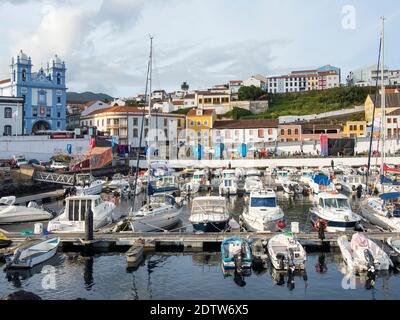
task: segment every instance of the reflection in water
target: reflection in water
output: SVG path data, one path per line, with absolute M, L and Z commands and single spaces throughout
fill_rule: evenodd
M 308 275 L 307 275 L 306 271 L 297 271 L 293 272 L 289 270 L 290 271 L 279 271 L 274 268 L 271 265 L 270 268 L 271 277 L 275 284 L 279 286 L 284 286 L 286 283 L 289 290 L 289 291 L 293 291 L 295 288 L 295 279 L 297 278 L 302 280 L 306 283 L 305 290 L 307 290 Z
M 84 260 L 84 279 L 85 289 L 89 291 L 93 289 L 92 288 L 94 285 L 93 268 L 94 262 L 94 258 L 92 257 L 85 257 Z
M 317 273 L 323 274 L 328 272 L 328 266 L 327 268 L 326 257 L 324 253 L 318 257 L 318 262 L 315 266 L 315 269 Z

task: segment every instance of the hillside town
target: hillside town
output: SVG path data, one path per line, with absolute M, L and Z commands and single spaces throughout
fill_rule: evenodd
M 56 55 L 50 58 L 45 68 L 33 71 L 31 57 L 21 50 L 11 61 L 9 78 L 0 80 L 0 127 L 2 131 L 1 145 L 22 136 L 48 136 L 61 138 L 80 137 L 85 135 L 106 137 L 115 144 L 115 152 L 131 155 L 144 151 L 148 143 L 148 131 L 156 128 L 158 136 L 176 149 L 177 156 L 182 159 L 196 155 L 201 145 L 201 159 L 225 158 L 230 159 L 251 157 L 264 158 L 280 154 L 302 154 L 320 156 L 321 148 L 316 146 L 323 139 L 352 139 L 358 142 L 367 141 L 370 134 L 374 109 L 375 135 L 379 136 L 380 100 L 379 94 L 367 94 L 363 104 L 322 113 L 265 117 L 275 96 L 283 96 L 322 92 L 344 88 L 372 87 L 379 82 L 376 65 L 351 71 L 343 85 L 341 68 L 327 65 L 311 70 L 295 70 L 285 75 L 254 75 L 244 80 L 227 80 L 225 84 L 218 84 L 206 89 L 191 89 L 185 81 L 178 90 L 171 92 L 161 89 L 153 90 L 150 96 L 142 93 L 132 97 L 84 101 L 75 101 L 67 99 L 67 80 L 66 63 Z M 400 132 L 398 126 L 400 119 L 400 94 L 397 88 L 400 84 L 400 70 L 385 68 L 384 85 L 390 87 L 386 91 L 387 139 L 398 139 Z M 148 111 L 149 99 L 154 117 L 149 129 L 148 119 L 142 126 L 142 114 Z M 47 147 L 51 149 L 47 154 L 51 154 L 54 149 L 51 142 Z M 218 154 L 216 146 L 223 144 L 222 150 Z M 389 152 L 397 153 L 397 143 Z M 368 150 L 357 148 L 360 154 Z M 279 151 L 278 146 L 289 145 Z M 19 154 L 24 150 L 13 150 Z M 12 154 L 1 154 L 3 158 Z M 240 115 L 232 118 L 235 112 Z

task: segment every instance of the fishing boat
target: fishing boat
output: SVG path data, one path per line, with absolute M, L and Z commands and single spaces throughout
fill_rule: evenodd
M 12 241 L 1 232 L 0 233 L 0 248 L 5 248 L 11 245 Z
M 223 240 L 221 244 L 221 255 L 223 268 L 226 270 L 233 269 L 247 269 L 251 268 L 252 262 L 252 258 L 251 249 L 249 243 L 245 239 L 238 237 L 234 237 Z
M 174 197 L 168 194 L 155 194 L 149 196 L 146 204 L 144 205 L 136 212 L 131 213 L 130 225 L 132 232 L 148 232 L 165 231 L 177 225 L 180 221 L 179 217 L 182 210 L 182 207 L 177 204 Z
M 269 256 L 272 264 L 275 269 L 280 270 L 289 270 L 293 272 L 296 270 L 304 270 L 306 261 L 306 252 L 303 247 L 295 238 L 293 234 L 289 233 L 284 233 L 275 236 L 269 240 L 267 247 Z
M 31 202 L 26 206 L 21 206 L 15 205 L 16 200 L 16 196 L 9 196 L 0 198 L 0 224 L 4 224 L 19 223 L 27 222 L 44 221 L 53 218 L 53 214 L 40 208 L 35 202 Z
M 378 226 L 384 229 L 389 231 L 400 232 L 400 205 L 399 201 L 400 197 L 400 192 L 395 192 L 389 193 L 382 194 L 378 197 L 372 197 L 368 198 L 362 202 L 361 207 L 361 215 L 373 224 Z
M 48 260 L 54 256 L 57 252 L 57 249 L 61 239 L 57 237 L 44 240 L 36 241 L 20 247 L 15 250 L 13 255 L 7 262 L 7 268 L 13 269 L 16 268 L 31 268 Z
M 261 179 L 259 177 L 255 176 L 251 176 L 246 178 L 245 183 L 244 189 L 246 194 L 250 194 L 252 192 L 257 191 L 263 189 L 263 183 Z
M 326 224 L 326 231 L 329 232 L 345 231 L 358 229 L 361 220 L 360 216 L 352 211 L 348 198 L 345 195 L 335 192 L 323 193 L 318 196 L 314 205 L 310 210 L 310 217 L 313 224 L 316 228 L 318 221 L 324 221 Z
M 93 212 L 93 227 L 95 230 L 113 222 L 114 219 L 113 214 L 116 206 L 113 202 L 103 201 L 99 195 L 86 195 L 84 196 L 74 196 L 65 198 L 66 203 L 65 208 L 62 214 L 49 222 L 47 229 L 51 232 L 57 233 L 58 232 L 85 232 L 85 220 L 88 213 L 89 209 Z
M 226 198 L 220 197 L 206 196 L 208 197 L 197 197 L 193 199 L 191 212 L 189 220 L 193 226 L 194 231 L 199 232 L 218 232 L 225 231 L 228 227 L 230 216 L 227 209 Z
M 272 189 L 269 188 L 251 193 L 248 205 L 245 209 L 242 215 L 244 225 L 248 231 L 263 232 L 268 231 L 273 232 L 278 231 L 285 227 L 284 214 L 280 207 L 277 204 L 275 192 Z
M 355 233 L 349 242 L 346 235 L 339 237 L 337 241 L 344 261 L 349 271 L 360 272 L 373 272 L 383 270 L 390 270 L 388 269 L 394 266 L 388 255 L 374 242 L 369 239 L 362 233 Z

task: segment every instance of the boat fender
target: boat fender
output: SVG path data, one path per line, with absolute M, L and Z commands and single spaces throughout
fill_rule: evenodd
M 321 226 L 323 230 L 326 231 L 327 227 L 327 221 L 323 219 L 317 219 L 315 223 L 314 224 L 314 229 L 315 231 L 319 231 L 321 228 Z
M 277 227 L 280 229 L 284 229 L 286 226 L 285 222 L 281 220 L 282 221 L 280 221 L 277 223 Z

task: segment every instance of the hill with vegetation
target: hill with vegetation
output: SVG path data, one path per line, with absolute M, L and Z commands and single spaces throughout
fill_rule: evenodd
M 366 99 L 369 94 L 375 94 L 377 88 L 371 87 L 341 87 L 319 91 L 313 91 L 298 93 L 268 94 L 269 108 L 267 111 L 261 114 L 244 116 L 242 119 L 275 119 L 281 116 L 316 114 L 343 109 L 352 108 L 358 105 L 363 105 Z
M 102 93 L 85 92 L 81 93 L 73 92 L 67 92 L 67 101 L 70 102 L 81 103 L 85 103 L 90 101 L 97 100 L 109 102 L 113 100 L 114 98 L 109 95 Z

